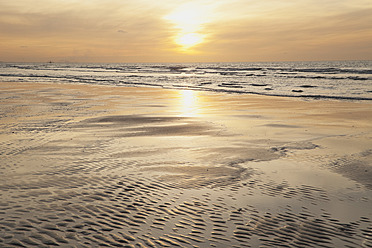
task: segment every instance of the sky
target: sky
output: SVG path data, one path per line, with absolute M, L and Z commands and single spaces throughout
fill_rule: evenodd
M 231 62 L 346 60 L 372 60 L 372 0 L 197 0 L 192 1 L 174 0 L 5 0 L 0 0 L 0 61 L 9 62 L 103 62 L 107 63 L 162 62 Z

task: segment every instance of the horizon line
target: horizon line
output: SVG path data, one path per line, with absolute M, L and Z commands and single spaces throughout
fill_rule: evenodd
M 83 64 L 81 63 L 90 64 L 195 64 L 199 63 L 200 64 L 223 63 L 270 63 L 279 62 L 277 63 L 284 62 L 335 62 L 358 61 L 372 61 L 372 59 L 333 59 L 329 60 L 275 60 L 269 61 L 271 60 L 253 61 L 219 61 L 211 62 L 213 61 L 207 62 L 85 62 L 63 61 L 56 61 L 50 60 L 42 62 L 43 61 L 0 61 L 0 63 L 28 63 L 51 64 Z

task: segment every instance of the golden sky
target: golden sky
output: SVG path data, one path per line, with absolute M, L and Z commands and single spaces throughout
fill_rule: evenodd
M 372 60 L 372 0 L 212 0 L 183 1 L 179 0 L 32 0 L 0 0 L 0 61 L 44 62 L 51 60 L 58 62 L 214 62 L 269 61 L 342 60 Z

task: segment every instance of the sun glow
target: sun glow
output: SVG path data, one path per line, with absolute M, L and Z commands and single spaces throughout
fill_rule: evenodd
M 174 35 L 174 42 L 183 48 L 184 51 L 199 44 L 205 41 L 206 34 L 203 34 L 204 25 L 209 22 L 209 20 L 211 13 L 211 8 L 209 7 L 194 3 L 189 3 L 180 6 L 171 13 L 164 18 L 172 23 L 173 23 L 177 30 L 177 34 Z
M 187 49 L 196 45 L 203 42 L 203 37 L 205 36 L 197 33 L 186 33 L 188 34 L 183 34 L 176 38 L 176 43 Z
M 183 90 L 181 91 L 180 92 L 180 98 L 181 108 L 180 110 L 182 114 L 182 116 L 194 116 L 198 115 L 198 107 L 199 101 L 198 92 L 191 90 Z

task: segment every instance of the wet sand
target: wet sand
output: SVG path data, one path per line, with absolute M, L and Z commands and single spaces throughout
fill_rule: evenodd
M 160 89 L 56 84 L 0 83 L 0 247 L 214 247 L 372 247 L 372 108 L 371 103 L 311 100 Z

